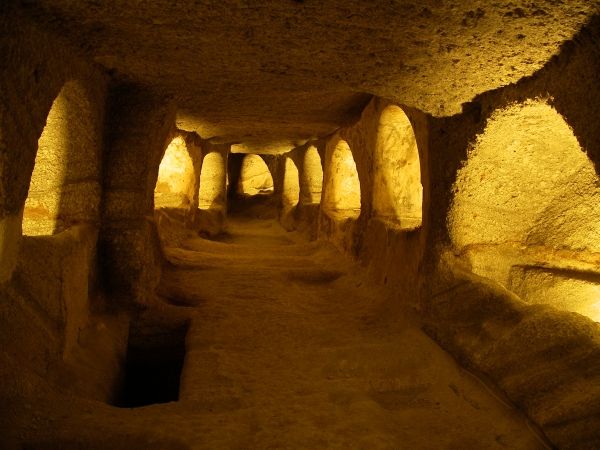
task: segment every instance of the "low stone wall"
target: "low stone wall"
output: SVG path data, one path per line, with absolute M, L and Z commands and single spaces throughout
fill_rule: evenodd
M 440 279 L 424 310 L 425 330 L 464 365 L 492 380 L 508 398 L 538 424 L 549 439 L 561 449 L 592 449 L 600 447 L 600 348 L 600 328 L 596 322 L 579 314 L 557 310 L 547 305 L 529 305 L 498 284 L 460 268 L 460 263 L 451 259 L 445 261 L 440 268 Z

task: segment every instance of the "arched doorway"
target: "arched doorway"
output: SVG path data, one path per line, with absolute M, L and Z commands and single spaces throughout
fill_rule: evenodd
M 198 208 L 202 210 L 223 210 L 225 206 L 226 194 L 226 170 L 224 158 L 219 151 L 214 151 L 204 155 L 201 172 L 199 191 L 199 203 Z
M 546 303 L 561 309 L 572 310 L 600 321 L 600 272 L 591 262 L 600 260 L 600 182 L 591 162 L 583 151 L 569 126 L 555 109 L 543 101 L 530 101 L 523 104 L 512 105 L 493 114 L 483 132 L 469 150 L 468 159 L 457 175 L 449 221 L 450 236 L 453 244 L 470 264 L 475 273 L 495 280 L 530 303 Z
M 255 154 L 248 154 L 243 158 L 237 189 L 237 193 L 243 196 L 250 197 L 258 195 L 271 195 L 274 191 L 274 185 L 272 176 L 263 158 Z
M 100 157 L 97 153 L 94 116 L 85 90 L 77 81 L 70 81 L 65 84 L 53 103 L 48 115 L 46 124 L 38 141 L 38 148 L 28 193 L 24 208 L 22 228 L 24 235 L 52 235 L 60 232 L 77 223 L 94 222 L 98 221 L 101 190 L 99 179 Z
M 361 202 L 360 183 L 356 166 L 350 147 L 345 140 L 340 139 L 336 145 L 332 154 L 327 174 L 324 199 L 323 200 L 323 209 L 326 214 L 332 218 L 341 220 L 358 218 L 361 210 Z
M 195 178 L 194 165 L 183 137 L 179 136 L 173 139 L 168 146 L 159 167 L 158 177 L 154 193 L 154 202 L 155 208 L 188 208 L 193 204 L 195 192 Z
M 301 197 L 301 203 L 304 205 L 319 204 L 321 200 L 322 187 L 323 181 L 323 172 L 321 158 L 316 147 L 314 146 L 309 146 L 304 155 L 302 176 Z
M 423 188 L 421 182 L 421 175 L 419 155 L 415 135 L 410 121 L 402 109 L 395 105 L 390 105 L 384 109 L 380 117 L 374 158 L 373 209 L 374 216 L 393 223 L 403 229 L 413 229 L 419 227 L 422 222 L 422 208 Z
M 299 177 L 299 173 L 295 163 L 291 158 L 287 157 L 285 159 L 285 169 L 283 183 L 283 205 L 284 209 L 291 209 L 298 205 L 299 201 L 300 192 Z

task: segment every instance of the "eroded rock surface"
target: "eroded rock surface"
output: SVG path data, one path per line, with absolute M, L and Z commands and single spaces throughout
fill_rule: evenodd
M 539 2 L 437 1 L 415 2 L 406 0 L 373 4 L 352 0 L 341 4 L 334 2 L 254 1 L 150 2 L 144 3 L 43 0 L 29 7 L 39 18 L 78 42 L 81 48 L 97 62 L 122 77 L 174 94 L 180 107 L 178 123 L 182 129 L 198 131 L 202 137 L 250 141 L 262 144 L 328 134 L 359 113 L 367 99 L 356 92 L 373 94 L 415 107 L 436 115 L 450 115 L 460 111 L 462 103 L 472 100 L 477 94 L 515 82 L 541 68 L 565 40 L 569 40 L 598 8 L 598 1 Z

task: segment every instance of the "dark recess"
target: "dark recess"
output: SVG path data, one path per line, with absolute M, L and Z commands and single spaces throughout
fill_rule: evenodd
M 155 327 L 131 327 L 122 386 L 114 406 L 125 408 L 134 408 L 159 403 L 165 403 L 179 400 L 180 378 L 185 356 L 185 340 L 188 324 L 179 324 L 174 327 L 161 328 Z

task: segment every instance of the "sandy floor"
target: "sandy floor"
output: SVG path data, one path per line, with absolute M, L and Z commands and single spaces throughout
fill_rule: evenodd
M 20 448 L 39 449 L 380 449 L 527 449 L 546 448 L 521 415 L 493 395 L 480 381 L 462 369 L 420 330 L 415 320 L 391 312 L 389 294 L 371 286 L 361 275 L 361 268 L 347 261 L 324 242 L 307 243 L 294 233 L 287 233 L 273 220 L 232 219 L 227 234 L 215 241 L 197 238 L 186 241 L 182 248 L 167 249 L 170 263 L 165 267 L 159 293 L 178 306 L 165 306 L 146 313 L 163 321 L 190 318 L 179 401 L 130 409 L 118 408 L 53 390 L 18 394 L 38 397 L 35 407 L 17 398 L 8 406 L 14 414 L 3 433 Z M 18 390 L 22 391 L 37 389 L 25 383 Z
M 174 266 L 165 271 L 160 291 L 196 309 L 187 340 L 188 349 L 182 379 L 180 406 L 197 414 L 210 415 L 214 427 L 199 434 L 201 448 L 284 448 L 439 449 L 544 448 L 522 418 L 492 395 L 477 379 L 460 368 L 408 318 L 389 317 L 385 293 L 376 289 L 360 276 L 360 268 L 344 260 L 331 248 L 321 243 L 306 243 L 293 233 L 287 233 L 274 222 L 240 219 L 229 221 L 228 234 L 218 242 L 195 239 L 168 253 Z

